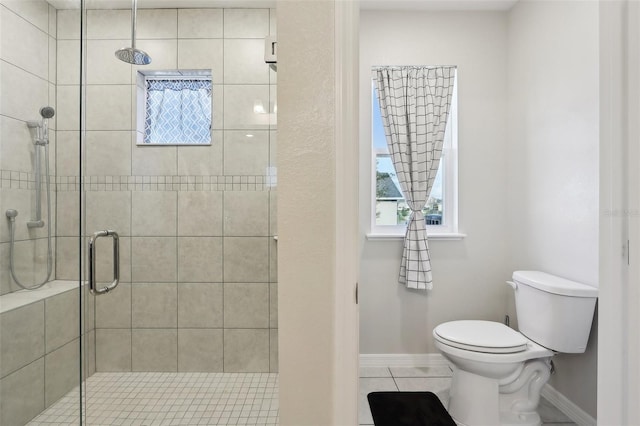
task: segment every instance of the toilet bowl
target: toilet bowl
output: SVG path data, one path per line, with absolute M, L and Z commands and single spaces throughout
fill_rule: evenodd
M 542 387 L 548 380 L 550 373 L 550 362 L 553 352 L 530 340 L 521 334 L 501 323 L 486 321 L 454 321 L 438 325 L 433 331 L 436 347 L 454 367 L 454 372 L 448 408 L 451 415 L 458 424 L 467 426 L 484 425 L 540 425 L 540 418 L 536 411 Z
M 583 353 L 586 347 L 597 298 L 597 288 L 537 271 L 515 271 L 513 275 L 513 282 L 507 282 L 515 291 L 516 311 L 518 316 L 519 332 L 503 324 L 491 321 L 465 320 L 447 322 L 434 327 L 433 334 L 435 346 L 453 366 L 453 375 L 448 404 L 448 412 L 458 424 L 464 426 L 490 426 L 503 425 L 536 426 L 542 424 L 537 410 L 541 391 L 551 374 L 551 359 L 556 352 L 571 353 Z

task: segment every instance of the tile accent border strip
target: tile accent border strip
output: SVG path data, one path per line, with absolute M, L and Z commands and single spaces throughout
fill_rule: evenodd
M 266 175 L 165 175 L 160 176 L 140 175 L 131 176 L 125 175 L 94 176 L 90 175 L 84 177 L 83 187 L 87 191 L 224 191 L 269 191 L 277 187 L 277 177 L 274 170 L 274 174 Z M 31 173 L 6 170 L 0 170 L 0 188 L 7 189 L 35 189 L 35 175 Z M 53 190 L 60 192 L 72 192 L 81 190 L 80 176 L 55 176 L 50 176 Z
M 35 174 L 30 172 L 7 170 L 0 170 L 0 188 L 13 189 L 35 189 Z M 52 186 L 51 189 L 55 190 L 56 177 L 54 175 L 50 175 L 50 182 Z M 44 175 L 40 177 L 43 184 L 46 180 Z

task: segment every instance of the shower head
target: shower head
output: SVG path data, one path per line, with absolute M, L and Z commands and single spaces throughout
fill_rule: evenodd
M 51 118 L 55 115 L 55 111 L 53 107 L 47 106 L 40 108 L 40 113 L 43 119 L 47 119 Z
M 139 49 L 131 47 L 127 47 L 119 49 L 115 52 L 115 56 L 122 61 L 132 64 L 137 65 L 147 65 L 151 63 L 151 57 L 145 52 Z
M 115 52 L 115 56 L 120 60 L 135 65 L 147 65 L 151 63 L 151 57 L 145 52 L 136 48 L 136 33 L 137 11 L 137 0 L 132 0 L 132 7 L 131 24 L 132 28 L 131 43 L 131 47 L 125 47 L 120 49 Z

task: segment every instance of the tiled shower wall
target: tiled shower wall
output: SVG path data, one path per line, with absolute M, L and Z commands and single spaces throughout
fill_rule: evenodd
M 27 228 L 26 223 L 35 217 L 35 199 L 34 150 L 33 137 L 25 122 L 40 120 L 39 108 L 49 105 L 56 108 L 56 11 L 44 1 L 31 1 L 1 0 L 0 4 L 1 36 L 2 44 L 0 48 L 0 88 L 2 93 L 0 104 L 0 198 L 2 205 L 0 224 L 0 295 L 19 290 L 18 286 L 12 283 L 9 272 L 9 245 L 10 235 L 8 221 L 5 216 L 6 209 L 17 209 L 14 253 L 15 271 L 20 281 L 27 285 L 42 281 L 46 275 L 48 222 L 44 228 Z M 50 121 L 50 171 L 52 186 L 52 205 L 55 210 L 55 154 L 56 129 L 55 118 Z M 47 222 L 47 210 L 43 195 L 42 218 Z M 42 158 L 44 166 L 44 151 Z
M 199 371 L 260 372 L 277 371 L 277 295 L 275 223 L 276 193 L 269 167 L 275 162 L 275 74 L 264 62 L 264 36 L 275 33 L 275 10 L 264 9 L 142 9 L 138 11 L 137 46 L 148 52 L 154 61 L 146 69 L 212 69 L 213 88 L 212 146 L 137 146 L 135 142 L 136 120 L 136 67 L 115 60 L 114 51 L 130 44 L 130 10 L 92 10 L 87 12 L 86 190 L 86 234 L 103 229 L 114 229 L 120 234 L 121 282 L 115 291 L 96 298 L 95 315 L 96 371 Z M 78 16 L 72 11 L 58 11 L 58 235 L 57 278 L 64 279 L 76 276 L 78 203 L 77 162 L 78 157 L 75 122 L 67 119 L 77 113 L 79 34 L 70 22 Z M 99 280 L 110 281 L 111 240 L 104 238 L 98 248 Z M 254 104 L 263 104 L 266 113 L 254 113 Z
M 42 218 L 46 227 L 30 229 L 25 224 L 35 216 L 35 185 L 33 136 L 28 129 L 26 121 L 40 121 L 39 109 L 48 105 L 56 108 L 56 41 L 57 11 L 43 0 L 22 1 L 18 0 L 1 0 L 0 5 L 1 44 L 0 49 L 0 201 L 0 305 L 2 312 L 0 319 L 0 424 L 9 426 L 23 424 L 60 398 L 77 384 L 79 367 L 78 310 L 78 290 L 71 287 L 68 291 L 11 309 L 7 299 L 15 295 L 8 294 L 21 289 L 11 279 L 9 270 L 10 234 L 5 214 L 6 209 L 17 209 L 14 256 L 15 272 L 22 284 L 30 286 L 45 279 L 47 268 L 47 227 L 52 226 L 53 246 L 55 254 L 55 220 L 56 194 L 55 189 L 56 117 L 50 120 L 50 161 L 52 224 L 48 220 L 46 203 L 43 190 Z

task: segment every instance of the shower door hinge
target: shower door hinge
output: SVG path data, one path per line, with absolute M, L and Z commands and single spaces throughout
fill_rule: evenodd
M 630 247 L 630 241 L 628 240 L 623 244 L 622 249 L 622 257 L 627 259 L 626 260 L 627 265 L 630 265 L 630 253 L 629 255 Z
M 626 249 L 627 264 L 629 267 L 630 263 L 630 240 L 627 240 Z

